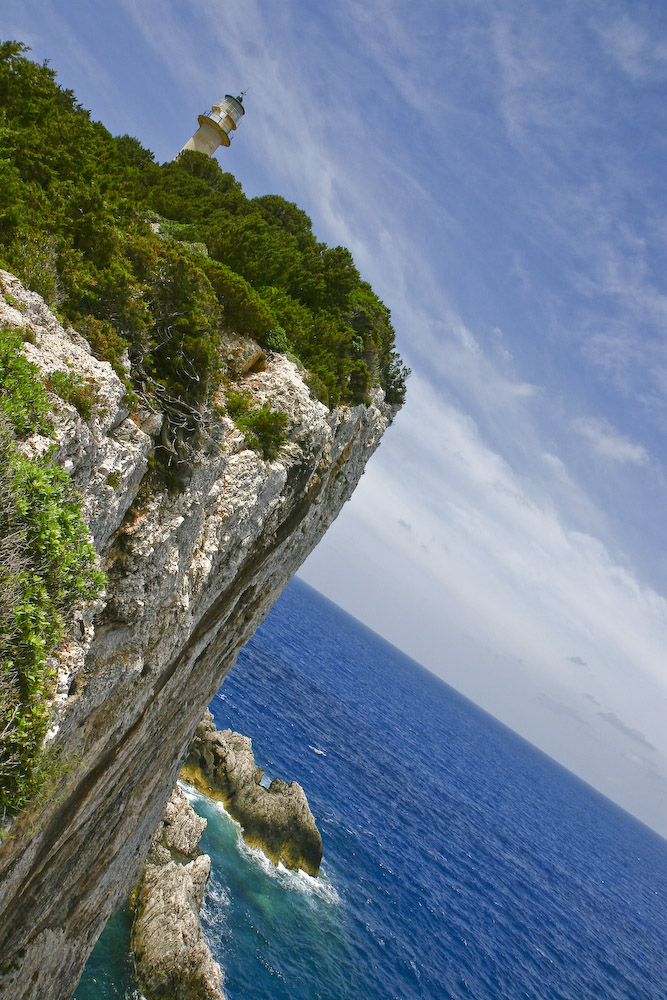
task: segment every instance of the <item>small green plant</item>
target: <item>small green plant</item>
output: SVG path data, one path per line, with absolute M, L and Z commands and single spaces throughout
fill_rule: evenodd
M 266 404 L 260 407 L 252 407 L 249 394 L 232 391 L 227 394 L 227 411 L 233 418 L 236 424 L 244 433 L 247 446 L 253 450 L 260 451 L 265 459 L 272 460 L 276 458 L 280 447 L 284 443 L 289 422 L 287 415 L 280 411 L 273 410 Z
M 0 282 L 0 286 L 4 298 L 7 303 L 14 308 L 22 312 L 26 311 L 27 307 L 13 296 L 11 293 L 4 289 L 4 287 Z
M 263 345 L 266 349 L 277 352 L 285 353 L 290 350 L 290 344 L 286 332 L 282 326 L 277 325 L 268 332 L 263 339 Z
M 100 320 L 91 315 L 87 315 L 77 320 L 76 329 L 88 342 L 94 355 L 101 360 L 106 360 L 110 362 L 115 372 L 127 382 L 127 372 L 123 363 L 128 345 L 127 341 L 116 332 L 108 321 Z
M 54 306 L 60 301 L 62 292 L 57 263 L 57 241 L 51 234 L 30 231 L 22 234 L 20 238 L 15 238 L 7 247 L 6 254 L 11 268 L 26 285 L 41 295 L 49 305 Z
M 94 406 L 98 401 L 98 388 L 91 382 L 85 380 L 75 372 L 57 371 L 49 375 L 46 382 L 47 388 L 55 393 L 61 398 L 75 407 L 82 418 L 87 421 L 91 420 Z
M 312 397 L 319 400 L 328 406 L 329 402 L 329 395 L 327 387 L 321 378 L 315 372 L 308 372 L 305 378 L 305 381 L 308 387 Z
M 289 421 L 287 415 L 283 412 L 272 410 L 267 404 L 259 408 L 250 410 L 246 415 L 244 429 L 248 446 L 254 450 L 260 451 L 265 459 L 270 460 L 275 459 L 281 446 L 286 439 L 286 433 Z
M 2 327 L 0 331 L 0 410 L 6 416 L 18 437 L 23 437 L 33 430 L 48 436 L 52 430 L 48 417 L 51 408 L 37 367 L 27 360 L 21 352 L 23 339 L 21 331 Z
M 252 401 L 251 396 L 247 393 L 240 392 L 235 390 L 232 390 L 227 393 L 226 400 L 226 409 L 230 416 L 235 420 L 239 417 L 247 413 L 251 406 Z

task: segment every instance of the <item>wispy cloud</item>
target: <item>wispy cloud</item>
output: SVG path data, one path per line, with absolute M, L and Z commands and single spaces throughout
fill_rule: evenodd
M 647 740 L 643 733 L 636 729 L 628 725 L 612 711 L 599 711 L 597 715 L 633 741 L 650 750 L 657 752 L 655 746 Z
M 603 49 L 628 76 L 636 80 L 649 78 L 658 80 L 667 78 L 667 30 L 661 30 L 655 18 L 651 18 L 650 23 L 642 23 L 639 17 L 626 13 L 605 21 L 599 15 L 593 22 Z
M 586 439 L 590 444 L 595 452 L 614 462 L 622 464 L 644 465 L 648 463 L 649 457 L 645 448 L 641 445 L 632 441 L 614 429 L 606 420 L 590 417 L 586 418 L 582 417 L 572 421 L 572 425 L 576 432 Z
M 540 33 L 536 31 L 534 21 L 522 18 L 510 18 L 499 16 L 495 21 L 493 32 L 493 49 L 499 65 L 501 79 L 500 106 L 510 137 L 514 139 L 520 138 L 527 129 L 541 126 L 553 129 L 564 117 L 565 109 L 555 104 L 551 95 L 554 91 L 547 85 L 555 74 L 556 66 Z
M 539 702 L 552 713 L 563 718 L 567 718 L 573 721 L 580 726 L 590 727 L 590 724 L 570 705 L 565 704 L 546 694 L 542 694 L 537 697 Z

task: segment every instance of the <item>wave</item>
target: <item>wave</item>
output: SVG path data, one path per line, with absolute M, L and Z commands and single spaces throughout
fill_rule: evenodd
M 229 813 L 222 802 L 211 799 L 187 783 L 179 781 L 179 786 L 185 796 L 194 808 L 198 802 L 205 802 L 230 824 L 236 828 L 238 851 L 246 860 L 260 868 L 270 878 L 284 889 L 301 893 L 306 896 L 316 897 L 329 904 L 335 906 L 340 905 L 340 897 L 335 887 L 325 871 L 321 867 L 319 876 L 313 877 L 302 870 L 294 871 L 285 867 L 281 862 L 276 866 L 260 848 L 249 846 L 243 838 L 241 825 Z
M 239 831 L 238 847 L 240 852 L 252 863 L 258 865 L 266 875 L 288 891 L 295 891 L 307 896 L 316 897 L 331 905 L 336 906 L 340 904 L 340 897 L 335 887 L 325 872 L 321 868 L 319 876 L 314 877 L 302 870 L 294 871 L 285 867 L 280 861 L 276 867 L 261 849 L 249 846 L 243 839 Z

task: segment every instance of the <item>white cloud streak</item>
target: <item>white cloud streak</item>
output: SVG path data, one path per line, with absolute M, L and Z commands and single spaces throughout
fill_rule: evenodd
M 649 457 L 645 448 L 640 444 L 633 442 L 614 429 L 606 420 L 591 417 L 585 418 L 576 418 L 572 423 L 573 428 L 590 443 L 595 452 L 615 462 L 622 464 L 644 465 L 648 463 Z
M 634 80 L 650 79 L 663 80 L 667 77 L 667 31 L 658 29 L 654 20 L 648 25 L 629 14 L 624 14 L 604 22 L 600 16 L 594 23 L 604 50 L 625 73 Z

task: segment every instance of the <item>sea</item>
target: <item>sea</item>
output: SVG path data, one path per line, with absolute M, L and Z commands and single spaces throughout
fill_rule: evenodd
M 201 915 L 206 937 L 224 973 L 224 991 L 229 1000 L 593 1000 L 663 1000 L 667 995 L 667 842 L 592 789 L 304 583 L 294 579 L 246 648 L 210 706 L 218 727 L 235 729 L 252 738 L 256 762 L 264 768 L 268 782 L 275 776 L 302 784 L 323 837 L 324 857 L 319 878 L 275 867 L 260 852 L 245 847 L 238 825 L 217 805 L 185 785 L 189 801 L 209 821 L 200 846 L 211 856 L 212 872 Z M 122 909 L 107 926 L 90 958 L 75 995 L 77 1000 L 140 999 L 129 952 L 129 917 Z

